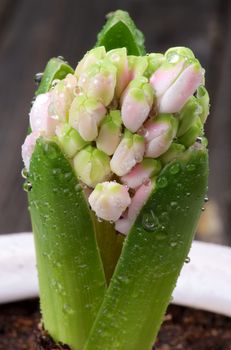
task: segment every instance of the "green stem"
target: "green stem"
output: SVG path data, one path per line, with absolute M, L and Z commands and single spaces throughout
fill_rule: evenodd
M 32 187 L 28 194 L 30 211 L 35 239 L 38 272 L 39 278 L 41 307 L 43 321 L 45 328 L 55 341 L 68 344 L 72 350 L 82 349 L 103 299 L 106 288 L 106 283 L 94 231 L 94 226 L 89 209 L 80 186 L 71 166 L 56 144 L 40 139 L 37 143 L 31 162 L 29 177 Z
M 94 221 L 97 240 L 98 246 L 100 251 L 101 257 L 103 263 L 105 275 L 108 285 L 110 281 L 115 269 L 118 260 L 121 253 L 124 237 L 123 235 L 116 233 L 114 226 L 115 225 L 105 221 L 100 222 L 94 215 Z
M 100 350 L 104 349 L 111 350 L 147 350 L 151 349 L 161 323 L 179 274 L 190 247 L 200 214 L 207 187 L 208 166 L 207 151 L 198 146 L 184 154 L 181 158 L 172 162 L 165 167 L 158 178 L 156 188 L 139 215 L 125 242 L 114 274 L 84 350 Z

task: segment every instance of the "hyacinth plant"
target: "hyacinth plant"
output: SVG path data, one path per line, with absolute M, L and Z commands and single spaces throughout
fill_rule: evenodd
M 65 344 L 73 350 L 150 350 L 154 342 L 182 266 L 188 254 L 206 193 L 208 172 L 207 143 L 203 129 L 209 110 L 209 97 L 204 85 L 204 70 L 190 49 L 183 47 L 172 47 L 164 53 L 145 53 L 143 34 L 136 28 L 126 11 L 117 11 L 110 14 L 94 48 L 87 52 L 74 70 L 62 58 L 52 58 L 48 63 L 42 76 L 30 113 L 30 131 L 22 147 L 22 155 L 25 165 L 25 188 L 28 192 L 29 206 L 35 240 L 43 327 L 56 343 Z

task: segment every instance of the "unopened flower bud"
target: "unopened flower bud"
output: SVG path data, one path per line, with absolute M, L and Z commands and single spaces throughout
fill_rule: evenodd
M 139 77 L 143 76 L 145 72 L 148 67 L 148 60 L 147 56 L 135 56 L 129 55 L 128 58 L 128 62 L 130 74 L 130 80 L 132 80 L 138 77 Z
M 97 61 L 97 63 L 90 65 L 87 69 L 82 72 L 78 80 L 78 85 L 82 90 L 88 97 L 96 99 L 102 102 L 106 107 L 110 104 L 114 96 L 115 89 L 116 83 L 116 78 L 117 70 L 114 64 L 112 64 L 108 58 L 104 58 L 104 59 Z
M 126 129 L 124 136 L 116 150 L 112 158 L 110 163 L 112 171 L 117 175 L 122 176 L 126 174 L 138 163 L 142 161 L 144 153 L 145 145 L 143 136 L 137 134 L 133 134 Z
M 174 82 L 179 75 L 182 71 L 185 65 L 185 61 L 182 59 L 178 62 L 174 64 L 165 61 L 153 74 L 150 79 L 150 82 L 154 89 L 155 93 L 155 94 L 159 99 Z
M 147 118 L 150 112 L 153 102 L 154 97 L 153 94 L 153 90 L 146 77 L 140 77 L 135 79 L 129 84 L 122 97 L 122 101 L 121 112 L 123 122 L 127 129 L 133 132 L 135 132 L 141 127 L 143 123 Z
M 149 181 L 149 182 L 140 186 L 135 193 L 131 201 L 131 203 L 126 214 L 124 218 L 122 218 L 116 221 L 115 226 L 115 227 L 117 231 L 126 235 L 130 230 L 133 225 L 143 206 L 144 206 L 148 199 L 155 185 L 155 181 L 153 180 L 154 181 Z
M 146 122 L 144 125 L 143 135 L 144 135 L 146 143 L 145 153 L 145 157 L 156 158 L 158 157 L 167 151 L 176 135 L 177 131 L 178 123 L 177 119 L 170 114 L 164 114 L 157 117 Z
M 68 124 L 64 124 L 59 126 L 58 126 L 56 130 L 56 134 L 58 138 L 59 143 L 64 152 L 67 157 L 72 158 L 77 152 L 78 151 L 87 145 L 87 142 L 84 140 L 82 138 L 78 132 Z
M 105 182 L 98 184 L 90 195 L 88 200 L 92 209 L 96 214 L 98 218 L 109 221 L 116 221 L 126 209 L 130 205 L 131 201 L 128 191 L 128 188 L 120 184 L 113 181 L 114 182 Z
M 205 87 L 201 85 L 201 86 L 198 87 L 196 96 L 202 108 L 202 113 L 201 111 L 200 117 L 203 124 L 206 122 L 207 117 L 209 113 L 210 104 L 209 101 L 209 95 Z
M 77 95 L 73 101 L 69 113 L 69 123 L 72 127 L 78 131 L 82 138 L 86 141 L 91 141 L 95 140 L 98 135 L 98 127 L 100 123 L 106 114 L 106 109 L 102 103 L 92 98 L 88 98 L 84 95 Z
M 203 135 L 203 125 L 199 116 L 196 120 L 194 123 L 195 124 L 191 126 L 186 133 L 179 138 L 179 142 L 181 143 L 187 148 L 194 144 L 197 138 L 198 137 Z
M 120 142 L 121 136 L 121 128 L 122 122 L 121 115 L 119 110 L 114 110 L 110 112 L 110 114 L 106 116 L 100 126 L 99 134 L 96 140 L 97 148 L 101 150 L 107 154 L 108 155 L 112 155 L 115 151 L 117 147 Z
M 203 83 L 204 79 L 204 72 L 199 63 L 195 58 L 194 55 L 190 49 L 182 47 L 176 47 L 168 50 L 165 54 L 165 60 L 161 65 L 154 73 L 151 77 L 150 81 L 153 87 L 157 97 L 157 102 L 160 113 L 175 113 L 180 111 L 189 98 L 189 97 L 193 95 L 199 85 Z
M 160 159 L 163 165 L 165 165 L 176 159 L 180 156 L 182 155 L 185 150 L 185 146 L 181 144 L 176 143 L 172 143 L 168 150 L 160 157 Z
M 22 146 L 22 158 L 25 166 L 28 171 L 29 171 L 30 161 L 36 144 L 37 140 L 41 135 L 40 132 L 36 131 L 35 131 L 27 135 L 27 136 Z
M 184 106 L 180 112 L 178 117 L 179 121 L 179 126 L 177 134 L 178 137 L 182 136 L 194 123 L 198 116 L 202 115 L 203 110 L 200 103 L 197 98 L 196 99 L 193 95 Z
M 42 132 L 46 137 L 54 136 L 56 127 L 59 123 L 59 121 L 51 118 L 48 113 L 49 107 L 51 100 L 51 96 L 50 92 L 42 94 L 41 94 L 37 96 L 34 102 L 29 115 L 30 117 L 30 122 L 31 130 L 34 132 Z
M 102 46 L 94 48 L 86 53 L 83 58 L 78 64 L 75 71 L 75 75 L 76 75 L 78 79 L 82 73 L 88 69 L 91 65 L 96 63 L 100 60 L 104 58 L 106 55 L 106 51 L 104 46 Z
M 181 109 L 187 101 L 194 93 L 199 85 L 202 84 L 204 77 L 204 72 L 201 67 L 197 64 L 192 64 L 186 68 L 164 94 L 159 101 L 158 105 L 160 113 L 175 113 L 181 110 Z
M 161 169 L 161 163 L 160 161 L 155 159 L 145 158 L 142 162 L 136 165 L 135 166 L 130 172 L 122 177 L 121 178 L 122 183 L 126 184 L 128 187 L 134 189 L 147 182 L 150 181 L 150 178 L 158 173 Z
M 130 75 L 129 71 L 127 53 L 127 49 L 125 48 L 119 48 L 111 50 L 106 54 L 109 59 L 115 66 L 117 68 L 116 81 L 115 93 L 117 97 L 120 97 L 121 93 L 123 92 L 125 88 L 128 84 L 130 79 Z
M 70 107 L 75 95 L 74 94 L 77 84 L 77 80 L 75 76 L 71 74 L 68 74 L 65 79 L 59 81 L 51 91 L 50 90 L 51 99 L 49 107 L 49 114 L 52 119 L 58 120 L 62 122 L 66 122 L 68 117 L 68 114 Z
M 163 62 L 164 60 L 164 55 L 160 53 L 152 53 L 147 55 L 147 59 L 148 65 L 144 73 L 144 75 L 148 78 L 158 69 Z
M 82 182 L 93 188 L 100 182 L 107 180 L 109 177 L 111 172 L 110 165 L 110 158 L 103 152 L 92 146 L 87 146 L 78 152 L 73 161 L 75 172 Z

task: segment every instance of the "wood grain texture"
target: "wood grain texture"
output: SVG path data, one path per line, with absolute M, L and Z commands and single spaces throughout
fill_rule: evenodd
M 22 180 L 20 174 L 22 166 L 20 148 L 26 133 L 28 122 L 28 113 L 35 86 L 32 78 L 36 72 L 42 71 L 48 59 L 53 56 L 62 55 L 74 66 L 85 52 L 94 44 L 97 33 L 101 27 L 106 13 L 119 8 L 128 10 L 146 37 L 146 46 L 149 51 L 163 51 L 170 46 L 183 45 L 191 47 L 208 71 L 208 87 L 215 101 L 215 105 L 208 123 L 207 131 L 211 134 L 210 147 L 213 151 L 212 158 L 211 182 L 213 187 L 210 193 L 216 197 L 219 193 L 219 183 L 222 179 L 223 169 L 226 173 L 222 191 L 226 192 L 230 185 L 231 168 L 228 164 L 223 168 L 224 156 L 227 162 L 231 145 L 228 132 L 229 122 L 230 99 L 227 94 L 229 79 L 227 71 L 230 61 L 230 35 L 222 35 L 227 27 L 228 20 L 231 20 L 228 0 L 197 0 L 193 1 L 178 0 L 174 1 L 166 0 L 116 0 L 112 2 L 105 0 L 99 2 L 82 0 L 23 0 L 19 1 L 1 0 L 0 9 L 0 104 L 1 108 L 0 131 L 0 233 L 21 231 L 30 229 L 30 225 L 27 210 L 26 196 L 22 189 Z M 221 128 L 221 135 L 216 132 L 217 128 Z M 224 64 L 220 64 L 221 56 L 224 60 Z M 221 175 L 216 175 L 218 167 Z M 215 88 L 219 84 L 219 91 Z

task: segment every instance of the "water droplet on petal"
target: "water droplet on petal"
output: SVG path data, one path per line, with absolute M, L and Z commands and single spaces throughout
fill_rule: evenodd
M 190 257 L 188 257 L 185 259 L 185 263 L 190 263 Z

